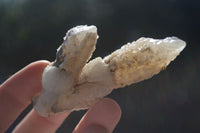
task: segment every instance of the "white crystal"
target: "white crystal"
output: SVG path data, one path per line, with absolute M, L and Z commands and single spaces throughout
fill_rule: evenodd
M 117 84 L 116 88 L 123 87 L 123 86 L 138 82 L 145 79 L 149 78 L 158 73 L 168 65 L 171 61 L 175 59 L 178 54 L 183 50 L 186 45 L 187 44 L 183 41 L 175 37 L 169 37 L 162 40 L 163 39 L 158 39 L 146 38 L 142 37 L 135 42 L 129 43 L 121 47 L 121 49 L 117 50 L 110 55 L 104 58 L 105 63 L 109 64 L 110 69 L 113 71 L 115 83 Z
M 185 42 L 175 37 L 170 37 L 163 39 L 141 38 L 134 42 L 126 44 L 103 59 L 100 57 L 95 58 L 88 63 L 87 62 L 94 51 L 97 38 L 97 28 L 94 26 L 77 26 L 77 27 L 70 29 L 67 33 L 63 43 L 58 49 L 56 61 L 47 66 L 43 72 L 42 83 L 43 89 L 40 95 L 33 98 L 34 107 L 39 114 L 43 116 L 47 116 L 52 113 L 69 112 L 75 110 L 86 109 L 99 100 L 110 93 L 114 88 L 118 88 L 147 79 L 158 73 L 165 68 L 183 50 L 186 45 Z

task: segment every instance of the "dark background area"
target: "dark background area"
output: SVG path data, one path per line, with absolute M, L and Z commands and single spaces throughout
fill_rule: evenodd
M 122 118 L 113 133 L 191 133 L 200 132 L 200 66 L 200 0 L 104 0 L 50 0 L 0 0 L 0 84 L 10 76 L 28 64 L 34 61 L 43 59 L 52 61 L 54 60 L 57 47 L 61 44 L 67 30 L 77 25 L 90 24 L 97 25 L 99 37 L 96 50 L 92 57 L 101 56 L 103 57 L 128 42 L 134 41 L 143 36 L 161 39 L 170 36 L 176 36 L 186 41 L 187 45 L 184 51 L 168 66 L 166 70 L 150 79 L 124 88 L 116 90 L 108 96 L 117 101 L 122 109 Z M 85 111 L 79 111 L 71 114 L 58 131 L 58 133 L 71 132 Z M 11 132 L 12 129 L 21 118 L 30 110 L 31 106 L 22 113 L 20 117 L 7 132 Z

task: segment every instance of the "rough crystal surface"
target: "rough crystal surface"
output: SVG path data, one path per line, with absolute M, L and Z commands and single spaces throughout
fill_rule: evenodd
M 185 42 L 175 37 L 170 37 L 163 39 L 159 39 L 145 38 L 143 37 L 132 43 L 129 43 L 121 47 L 121 49 L 117 50 L 110 55 L 104 58 L 105 63 L 109 64 L 109 66 L 114 75 L 114 79 L 116 84 L 118 84 L 117 87 L 122 87 L 126 85 L 129 85 L 133 83 L 138 82 L 142 80 L 147 79 L 158 73 L 166 67 L 171 61 L 175 59 L 178 54 L 183 50 L 185 46 Z

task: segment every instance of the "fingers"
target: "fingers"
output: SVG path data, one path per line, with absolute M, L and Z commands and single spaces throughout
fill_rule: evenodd
M 41 83 L 42 73 L 44 69 L 49 63 L 46 61 L 39 61 L 29 65 L 20 71 L 15 74 L 10 78 L 2 85 L 0 87 L 0 119 L 1 117 L 0 124 L 0 130 L 5 131 L 18 116 L 30 103 L 31 97 L 32 97 L 41 91 L 42 87 L 41 88 Z
M 105 98 L 92 107 L 83 117 L 75 129 L 73 133 L 110 133 L 112 132 L 119 121 L 121 116 L 121 110 L 118 104 L 114 101 L 110 99 L 106 98 Z
M 0 126 L 0 132 L 4 132 L 10 125 L 26 107 L 31 102 L 30 99 L 35 95 L 41 92 L 42 87 L 41 83 L 42 73 L 44 69 L 49 63 L 44 61 L 40 61 L 31 64 L 26 67 L 14 75 L 9 79 L 2 85 L 0 87 L 0 119 L 1 117 Z M 94 132 L 98 133 L 99 132 L 111 133 L 119 120 L 121 115 L 121 111 L 119 106 L 112 100 L 107 98 L 102 100 L 92 107 L 84 116 L 74 131 L 74 133 Z M 56 130 L 61 124 L 64 120 L 69 114 L 53 115 L 49 117 L 45 117 L 39 116 L 33 109 L 24 120 L 18 125 L 14 131 L 16 133 L 18 132 L 23 133 L 29 132 L 29 133 L 33 132 L 42 133 L 49 132 L 47 133 L 55 132 Z
M 13 133 L 54 133 L 57 129 L 62 123 L 69 114 L 70 113 L 64 113 L 56 115 L 52 115 L 48 117 L 43 117 L 39 115 L 38 114 L 38 113 L 34 111 L 36 110 L 32 110 L 14 130 Z
M 111 133 L 117 124 L 119 120 L 121 115 L 121 111 L 120 108 L 117 103 L 110 99 L 106 98 L 105 98 L 92 107 L 84 116 L 75 129 L 73 133 Z M 54 133 L 62 123 L 69 114 L 70 113 L 66 113 L 57 115 L 53 115 L 49 117 L 43 117 L 39 115 L 33 110 L 25 117 L 25 118 L 15 129 L 12 133 L 36 133 L 34 132 L 41 133 Z

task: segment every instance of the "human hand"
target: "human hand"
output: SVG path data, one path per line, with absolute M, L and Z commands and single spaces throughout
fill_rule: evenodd
M 3 133 L 29 104 L 31 103 L 31 98 L 41 92 L 42 87 L 41 83 L 42 73 L 44 69 L 50 62 L 44 61 L 39 61 L 31 64 L 26 67 L 15 74 L 4 83 L 0 87 L 0 133 Z M 105 98 L 92 106 L 82 118 L 79 123 L 74 130 L 73 133 L 111 133 L 117 124 L 120 119 L 121 115 L 121 110 L 118 104 L 114 101 L 108 98 Z M 32 109 L 28 114 L 16 127 L 13 132 L 16 133 L 54 133 L 70 113 L 64 113 L 57 115 L 52 115 L 48 117 L 43 117 L 39 115 L 36 111 Z

